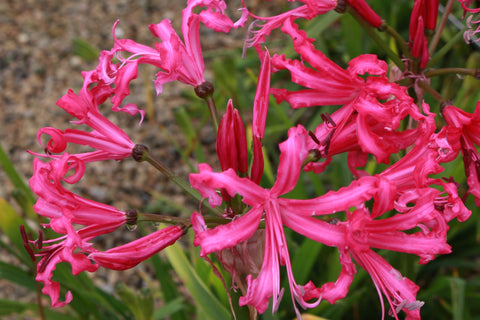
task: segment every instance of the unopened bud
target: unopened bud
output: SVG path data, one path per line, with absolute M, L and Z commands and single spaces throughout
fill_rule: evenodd
M 34 261 L 36 260 L 35 255 L 29 244 L 29 241 L 28 236 L 26 232 L 25 227 L 24 225 L 20 225 L 20 233 L 23 241 L 23 245 L 26 250 L 30 256 L 31 260 Z

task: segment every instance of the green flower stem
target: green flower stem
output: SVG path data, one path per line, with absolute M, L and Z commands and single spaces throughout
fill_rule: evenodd
M 428 84 L 424 81 L 418 81 L 417 84 L 422 89 L 433 97 L 433 98 L 441 103 L 448 103 L 448 101 L 438 92 L 434 89 Z
M 173 216 L 167 216 L 162 214 L 150 213 L 138 213 L 138 218 L 137 222 L 144 221 L 148 221 L 165 223 L 170 224 L 182 224 L 190 228 L 191 223 L 189 218 L 185 218 Z M 213 227 L 231 222 L 231 219 L 226 219 L 219 217 L 204 217 L 205 222 L 209 227 Z
M 463 36 L 465 29 L 462 29 L 435 54 L 430 60 L 427 65 L 425 69 L 431 68 L 441 59 L 445 56 L 448 52 Z
M 4 150 L 0 143 L 0 168 L 4 168 L 3 169 L 7 176 L 15 187 L 16 188 L 21 191 L 24 196 L 28 202 L 26 206 L 32 205 L 35 203 L 35 199 L 30 189 L 18 173 L 8 155 Z
M 204 202 L 203 199 L 199 192 L 191 187 L 189 183 L 177 175 L 161 161 L 157 159 L 149 152 L 148 148 L 142 145 L 135 145 L 132 153 L 132 157 L 139 162 L 146 161 L 163 174 L 172 182 L 174 183 L 181 189 L 189 196 L 200 203 Z M 203 203 L 203 204 L 206 208 L 217 216 L 221 216 L 223 212 L 217 208 L 213 208 L 207 203 Z
M 387 23 L 384 23 L 381 28 L 381 31 L 383 31 L 387 33 L 392 36 L 398 45 L 401 51 L 405 56 L 406 57 L 410 59 L 413 59 L 409 48 L 404 38 L 393 28 Z
M 43 295 L 40 281 L 36 281 L 36 299 L 40 317 L 41 320 L 45 320 L 45 313 L 43 304 L 42 299 Z M 35 270 L 37 270 L 36 267 L 37 267 L 37 263 L 35 261 Z
M 361 18 L 357 12 L 350 7 L 348 7 L 347 10 L 351 15 L 360 25 L 365 31 L 377 44 L 385 53 L 400 69 L 400 70 L 404 70 L 404 64 L 401 59 L 394 51 L 390 49 L 389 45 L 382 39 L 370 25 Z
M 429 78 L 432 77 L 442 75 L 453 74 L 457 74 L 468 75 L 478 79 L 480 78 L 480 69 L 457 68 L 456 68 L 441 68 L 443 69 L 438 69 L 425 72 L 424 75 Z
M 195 88 L 195 94 L 199 97 L 203 99 L 204 99 L 207 104 L 213 124 L 216 131 L 217 133 L 218 131 L 218 115 L 214 99 L 213 100 L 214 87 L 212 83 L 207 81 L 205 81 L 205 82 Z
M 412 78 L 402 78 L 402 79 L 395 81 L 395 83 L 401 86 L 407 87 L 413 84 L 413 82 L 414 82 Z
M 167 216 L 162 214 L 142 213 L 138 213 L 138 217 L 137 222 L 142 221 L 150 221 L 166 223 L 173 224 L 177 224 L 179 223 L 184 225 L 188 225 L 190 224 L 190 220 L 188 218 L 184 218 L 172 216 Z
M 446 6 L 445 5 L 445 10 L 440 22 L 436 30 L 435 29 L 435 34 L 431 41 L 430 40 L 429 51 L 430 55 L 432 55 L 436 48 L 440 39 L 443 30 L 448 20 L 448 18 L 453 6 L 454 0 L 448 0 L 448 2 Z
M 211 118 L 216 132 L 218 132 L 218 125 L 219 127 L 218 120 L 218 114 L 215 102 L 212 96 L 211 95 L 209 96 L 204 98 L 205 102 L 207 103 Z

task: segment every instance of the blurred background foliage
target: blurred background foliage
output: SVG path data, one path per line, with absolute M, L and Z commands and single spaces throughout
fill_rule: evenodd
M 38 303 L 12 300 L 0 300 L 0 317 L 39 319 L 43 312 L 46 319 L 227 319 L 232 318 L 228 296 L 221 281 L 215 274 L 210 264 L 199 257 L 199 249 L 192 246 L 193 235 L 190 231 L 186 240 L 176 244 L 143 263 L 150 266 L 150 272 L 140 274 L 150 284 L 146 289 L 119 284 L 112 295 L 95 284 L 95 274 L 72 276 L 70 267 L 63 263 L 56 269 L 54 279 L 62 284 L 63 295 L 67 289 L 73 292 L 74 299 L 66 308 L 50 309 L 48 299 L 41 297 L 43 311 L 38 308 Z M 426 265 L 419 265 L 416 257 L 401 253 L 378 251 L 391 265 L 420 286 L 417 298 L 426 302 L 421 311 L 423 319 L 442 319 L 467 320 L 480 319 L 480 213 L 470 196 L 466 204 L 474 213 L 465 223 L 451 222 L 448 240 L 453 252 L 448 255 L 440 256 Z M 25 183 L 26 178 L 19 175 L 4 151 L 0 150 L 1 167 L 15 187 L 14 204 L 0 198 L 0 244 L 14 259 L 0 258 L 0 278 L 36 294 L 42 286 L 35 282 L 35 266 L 23 246 L 19 225 L 25 225 L 31 238 L 35 238 L 35 226 L 44 221 L 35 216 L 31 208 L 35 200 Z M 231 98 L 247 124 L 250 120 L 259 66 L 258 57 L 253 49 L 248 50 L 242 60 L 242 48 L 224 48 L 205 51 L 206 68 L 210 70 L 215 88 L 214 96 L 221 115 L 225 109 L 227 100 Z M 348 14 L 332 12 L 309 21 L 297 21 L 311 38 L 315 38 L 315 46 L 342 67 L 346 67 L 349 60 L 363 53 L 374 53 L 383 59 L 389 60 L 382 51 Z M 265 138 L 266 164 L 262 185 L 268 187 L 272 186 L 276 174 L 277 144 L 285 138 L 288 128 L 299 123 L 312 131 L 321 121 L 321 113 L 332 112 L 338 107 L 324 107 L 293 110 L 285 103 L 278 104 L 271 98 Z M 212 144 L 206 145 L 198 138 L 203 127 L 209 125 L 209 116 L 203 103 L 194 94 L 192 89 L 181 93 L 192 102 L 176 107 L 173 114 L 184 136 L 169 136 L 170 140 L 192 171 L 196 170 L 195 163 L 207 161 L 212 158 Z M 335 280 L 340 271 L 337 250 L 324 246 L 286 230 L 289 248 L 295 276 L 298 283 L 303 284 L 310 280 L 317 284 Z M 311 319 L 382 319 L 381 306 L 377 292 L 368 274 L 358 266 L 358 272 L 346 298 L 332 305 L 324 300 L 317 308 L 306 311 Z M 463 12 L 457 4 L 438 45 L 432 68 L 461 67 L 480 68 L 480 47 L 476 44 L 466 45 L 459 34 L 463 33 L 461 17 Z M 313 197 L 349 184 L 353 178 L 349 172 L 345 154 L 335 157 L 328 169 L 319 175 L 304 173 L 299 184 L 288 196 L 299 198 Z M 480 97 L 479 82 L 474 79 L 453 74 L 431 78 L 431 86 L 455 105 L 471 113 Z M 410 14 L 413 0 L 388 1 L 372 0 L 368 4 L 407 40 Z M 144 211 L 184 215 L 190 214 L 189 210 L 178 206 L 165 194 L 153 194 L 151 203 L 145 203 Z M 259 319 L 295 319 L 286 276 L 282 283 L 286 291 L 277 314 L 267 310 Z M 284 52 L 289 58 L 295 56 L 289 37 L 274 34 L 265 45 L 271 53 Z M 75 39 L 72 53 L 87 61 L 95 60 L 99 51 L 83 39 Z M 463 164 L 460 158 L 445 166 L 444 176 L 453 176 L 465 188 Z M 229 290 L 237 319 L 248 319 L 248 309 L 238 307 L 238 299 L 242 293 Z M 294 89 L 286 73 L 280 72 L 273 75 L 272 86 Z M 381 172 L 385 167 L 370 159 L 366 169 L 372 173 Z M 425 98 L 434 112 L 438 112 L 440 104 L 427 94 Z M 378 33 L 393 50 L 397 51 L 395 43 L 384 33 Z M 146 223 L 139 228 L 146 233 L 158 226 Z M 157 112 L 153 100 L 147 103 L 147 112 Z M 226 286 L 230 288 L 231 278 L 221 270 Z M 221 271 L 220 265 L 213 259 L 214 265 Z M 145 81 L 144 86 L 152 86 L 151 82 Z M 188 148 L 181 148 L 185 141 Z

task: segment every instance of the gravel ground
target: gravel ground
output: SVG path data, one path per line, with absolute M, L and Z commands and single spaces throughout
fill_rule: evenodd
M 111 27 L 116 20 L 120 19 L 119 31 L 126 37 L 134 39 L 141 43 L 152 44 L 154 40 L 147 29 L 147 25 L 159 21 L 163 18 L 173 19 L 181 10 L 182 1 L 169 2 L 167 7 L 164 1 L 123 1 L 29 1 L 23 1 L 1 1 L 0 6 L 0 85 L 2 89 L 1 98 L 0 119 L 2 126 L 0 133 L 0 140 L 4 149 L 9 153 L 16 166 L 25 177 L 30 177 L 32 156 L 24 150 L 42 151 L 36 140 L 36 132 L 40 127 L 51 126 L 63 129 L 69 126 L 68 122 L 73 118 L 55 105 L 56 101 L 71 88 L 78 92 L 83 80 L 80 74 L 81 70 L 90 70 L 95 67 L 96 61 L 88 62 L 73 54 L 73 39 L 80 38 L 99 49 L 108 49 L 112 46 Z M 128 116 L 113 114 L 109 116 L 135 139 L 150 140 L 144 143 L 154 142 L 153 148 L 165 146 L 165 138 L 158 135 L 157 124 L 151 119 L 140 130 L 136 124 L 139 119 L 132 119 Z M 88 175 L 99 179 L 99 186 L 82 192 L 96 194 L 97 200 L 115 203 L 118 196 L 118 190 L 114 190 L 112 170 L 118 171 L 112 164 L 99 168 L 101 175 Z M 168 100 L 171 106 L 175 105 L 174 96 L 178 95 L 180 88 L 170 88 L 165 95 L 156 99 L 156 104 L 164 106 Z M 133 89 L 135 102 L 140 106 L 145 103 L 146 94 L 138 80 Z M 171 122 L 171 110 L 168 106 L 157 111 L 156 115 L 163 125 L 169 126 Z M 5 180 L 5 174 L 0 174 L 0 197 L 8 198 L 12 188 Z M 122 171 L 136 170 L 136 164 L 121 163 Z M 165 149 L 160 156 L 168 158 L 172 155 L 172 150 Z M 129 205 L 139 205 L 133 199 L 127 201 Z M 179 20 L 174 20 L 174 24 L 178 25 Z M 174 155 L 172 162 L 178 158 Z M 91 186 L 95 184 L 86 182 Z
M 87 0 L 50 1 L 28 0 L 21 1 L 1 0 L 0 5 L 0 142 L 26 181 L 32 174 L 32 156 L 25 151 L 43 152 L 36 140 L 36 134 L 39 128 L 50 126 L 62 129 L 67 128 L 72 117 L 56 106 L 56 101 L 71 88 L 77 93 L 82 85 L 81 71 L 95 69 L 96 61 L 85 61 L 73 53 L 73 39 L 80 38 L 99 50 L 110 49 L 113 44 L 111 29 L 114 22 L 120 18 L 118 29 L 123 38 L 130 38 L 147 45 L 153 45 L 154 39 L 147 27 L 149 23 L 156 23 L 165 18 L 172 19 L 174 27 L 178 30 L 182 21 L 178 18 L 185 1 L 141 0 L 134 1 L 122 0 L 99 1 Z M 185 204 L 185 200 L 178 190 L 146 164 L 138 164 L 128 159 L 119 163 L 108 162 L 89 165 L 85 178 L 71 190 L 87 198 L 114 205 L 122 210 L 140 207 L 150 200 L 155 192 L 166 194 L 178 204 Z M 189 89 L 183 85 L 168 84 L 161 96 L 155 98 L 155 119 L 148 119 L 139 129 L 138 118 L 133 119 L 128 115 L 108 113 L 108 117 L 126 131 L 136 142 L 145 144 L 180 176 L 187 177 L 188 170 L 173 147 L 169 144 L 166 136 L 161 133 L 159 126 L 165 126 L 173 136 L 181 138 L 172 116 L 172 108 L 186 102 L 179 98 L 181 90 Z M 13 286 L 0 278 L 0 298 L 15 297 L 19 300 L 33 302 L 35 298 L 22 288 Z M 132 273 L 106 272 L 96 272 L 94 276 L 105 288 L 112 289 L 120 278 L 130 277 Z M 131 87 L 132 101 L 141 107 L 147 100 L 150 93 L 139 78 Z M 13 204 L 12 192 L 13 188 L 0 167 L 0 196 Z M 207 49 L 219 44 L 232 45 L 230 38 L 218 38 L 217 42 L 204 44 Z M 135 232 L 122 231 L 121 238 L 136 238 Z M 13 258 L 0 251 L 1 261 L 14 262 Z M 206 140 L 211 140 L 213 132 L 207 128 L 202 134 Z M 115 240 L 110 239 L 104 244 L 110 247 Z

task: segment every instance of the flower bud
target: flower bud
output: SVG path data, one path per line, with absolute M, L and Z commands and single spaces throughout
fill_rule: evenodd
M 222 119 L 219 126 L 217 138 L 217 154 L 223 171 L 231 168 L 242 175 L 246 175 L 248 168 L 248 154 L 246 136 L 244 124 L 238 112 L 238 110 L 233 108 L 233 105 L 230 99 L 227 106 L 227 110 Z

